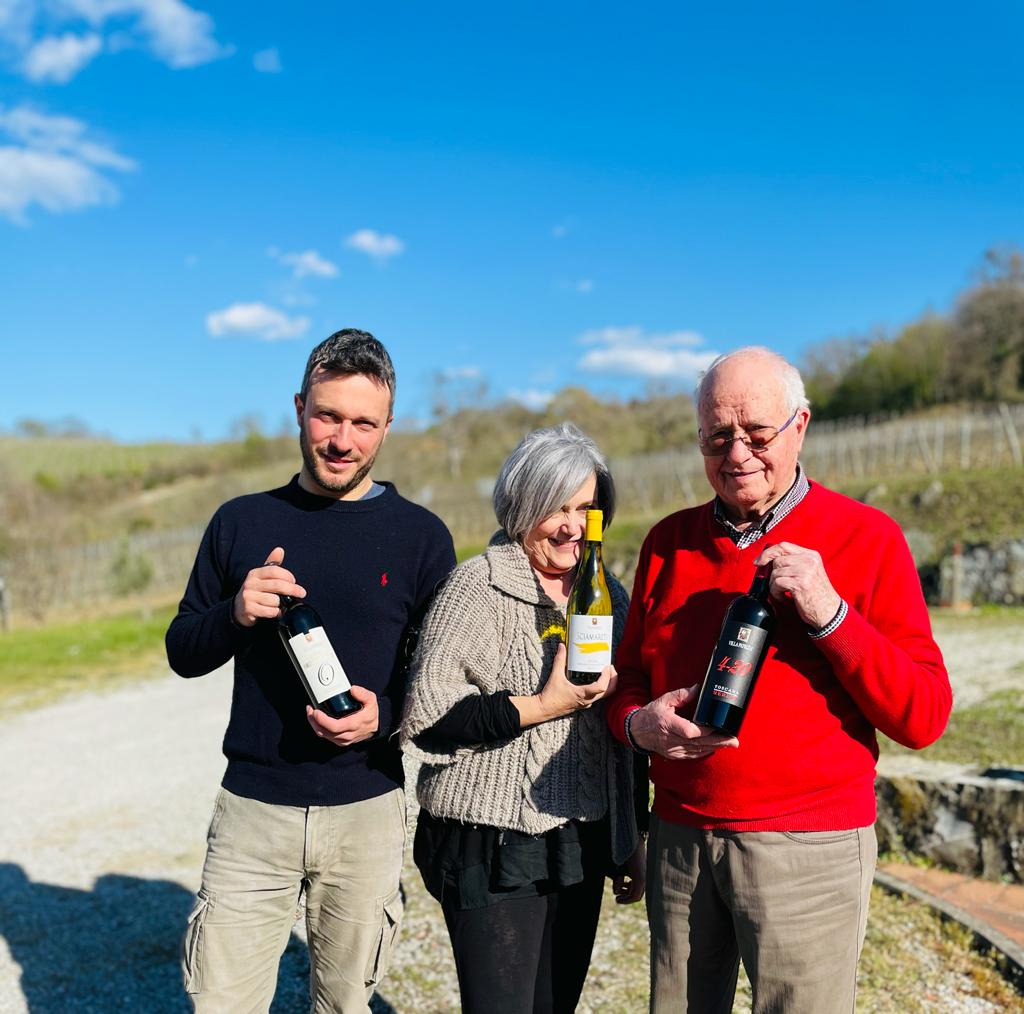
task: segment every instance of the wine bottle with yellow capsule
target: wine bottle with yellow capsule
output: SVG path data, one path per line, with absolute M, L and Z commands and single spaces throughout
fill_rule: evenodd
M 612 604 L 602 559 L 603 514 L 601 510 L 592 509 L 587 511 L 585 541 L 577 572 L 567 603 L 567 679 L 575 685 L 586 685 L 596 682 L 604 668 L 611 664 L 612 648 Z

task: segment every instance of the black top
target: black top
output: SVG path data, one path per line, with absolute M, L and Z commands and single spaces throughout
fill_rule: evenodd
M 208 673 L 234 657 L 234 692 L 223 748 L 229 763 L 222 783 L 230 792 L 269 803 L 300 806 L 340 804 L 379 796 L 403 783 L 398 746 L 388 737 L 400 717 L 405 678 L 398 653 L 407 623 L 455 564 L 450 533 L 436 516 L 401 497 L 389 482 L 379 496 L 355 501 L 334 500 L 303 491 L 296 478 L 282 488 L 232 499 L 217 511 L 204 534 L 186 591 L 165 639 L 171 669 L 188 678 Z M 284 567 L 292 572 L 316 609 L 351 682 L 378 694 L 380 726 L 376 738 L 344 749 L 317 738 L 306 721 L 308 697 L 278 637 L 275 620 L 262 620 L 247 629 L 233 622 L 233 599 L 249 571 L 262 565 L 276 545 L 285 548 Z
M 608 818 L 594 822 L 571 821 L 544 834 L 535 835 L 436 817 L 423 809 L 418 816 L 413 857 L 429 893 L 439 901 L 459 910 L 482 908 L 505 900 L 542 895 L 587 879 L 613 873 Z M 510 700 L 510 690 L 487 695 L 469 695 L 458 702 L 437 722 L 416 740 L 438 740 L 459 745 L 484 744 L 514 737 L 521 732 L 520 714 Z M 638 827 L 646 831 L 648 818 L 647 758 L 634 757 L 634 798 Z
M 571 821 L 548 832 L 536 835 L 435 817 L 422 809 L 418 815 L 414 846 L 414 859 L 429 893 L 448 907 L 461 910 L 483 908 L 506 900 L 540 896 L 583 881 L 612 874 L 609 817 L 596 821 Z
M 446 744 L 467 745 L 495 742 L 513 738 L 521 733 L 521 721 L 519 711 L 510 701 L 511 691 L 504 690 L 489 694 L 471 694 L 461 699 L 428 730 L 417 737 L 417 742 L 432 739 Z

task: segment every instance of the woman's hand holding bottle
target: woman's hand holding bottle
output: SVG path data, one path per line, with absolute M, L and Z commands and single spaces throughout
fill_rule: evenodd
M 586 709 L 613 691 L 617 682 L 617 674 L 613 665 L 605 666 L 596 682 L 585 685 L 575 685 L 566 678 L 566 666 L 567 652 L 564 644 L 559 644 L 548 678 L 539 693 L 528 697 L 511 697 L 511 702 L 519 710 L 521 726 L 526 727 Z

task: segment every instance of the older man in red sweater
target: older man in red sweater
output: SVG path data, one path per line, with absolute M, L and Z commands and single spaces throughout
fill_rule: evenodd
M 878 731 L 911 748 L 925 747 L 942 733 L 951 707 L 951 691 L 909 550 L 897 525 L 886 515 L 807 480 L 797 460 L 811 415 L 798 370 L 767 349 L 750 347 L 718 358 L 698 387 L 699 440 L 714 500 L 669 516 L 652 529 L 641 551 L 626 630 L 616 658 L 620 685 L 606 712 L 614 735 L 652 756 L 651 776 L 656 788 L 648 863 L 648 907 L 652 944 L 652 1011 L 731 1012 L 740 957 L 753 986 L 754 1014 L 852 1012 L 876 853 L 874 781 Z M 769 565 L 777 628 L 737 739 L 692 723 L 694 705 L 729 601 L 748 589 L 756 567 Z

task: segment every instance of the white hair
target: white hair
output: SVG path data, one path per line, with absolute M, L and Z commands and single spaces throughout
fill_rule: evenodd
M 781 386 L 786 402 L 787 411 L 792 413 L 802 409 L 809 409 L 810 405 L 799 370 L 778 353 L 765 346 L 749 345 L 721 355 L 715 359 L 701 376 L 695 390 L 695 406 L 698 412 L 706 396 L 715 372 L 726 361 L 739 357 L 755 357 L 767 360 Z
M 554 427 L 538 429 L 526 435 L 505 461 L 498 474 L 493 493 L 493 504 L 498 522 L 512 541 L 519 541 L 538 524 L 558 510 L 593 474 L 597 477 L 596 506 L 604 512 L 604 528 L 609 526 L 616 510 L 614 484 L 605 459 L 592 439 L 568 421 Z

